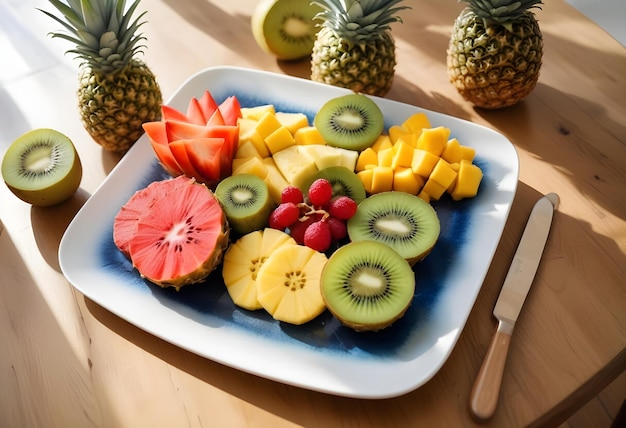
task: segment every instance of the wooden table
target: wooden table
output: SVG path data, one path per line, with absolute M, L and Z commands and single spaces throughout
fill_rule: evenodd
M 545 54 L 540 80 L 534 92 L 521 104 L 502 111 L 477 111 L 461 99 L 446 77 L 445 52 L 451 26 L 462 5 L 438 0 L 414 0 L 412 10 L 403 14 L 404 24 L 394 26 L 398 56 L 397 77 L 388 98 L 463 118 L 495 129 L 514 142 L 520 156 L 520 179 L 509 220 L 481 291 L 455 349 L 440 371 L 425 386 L 398 398 L 372 401 L 337 397 L 287 386 L 237 371 L 182 350 L 127 323 L 75 291 L 61 273 L 57 257 L 58 245 L 68 223 L 118 161 L 120 157 L 102 151 L 84 132 L 75 108 L 76 61 L 62 53 L 70 46 L 46 35 L 59 27 L 34 8 L 51 8 L 44 1 L 1 2 L 0 37 L 3 65 L 0 75 L 0 145 L 2 154 L 15 137 L 36 127 L 53 127 L 69 135 L 77 145 L 85 170 L 80 192 L 64 204 L 50 208 L 31 208 L 0 187 L 0 427 L 44 427 L 323 426 L 474 426 L 467 409 L 471 386 L 496 326 L 491 311 L 533 203 L 543 194 L 556 191 L 562 199 L 537 277 L 513 336 L 499 406 L 489 426 L 553 425 L 564 420 L 626 368 L 626 126 L 626 49 L 562 0 L 549 0 L 537 14 L 545 38 Z M 280 63 L 258 49 L 250 33 L 249 20 L 255 1 L 144 0 L 139 8 L 148 9 L 146 60 L 157 75 L 166 100 L 189 75 L 210 66 L 235 65 L 308 78 L 308 62 Z

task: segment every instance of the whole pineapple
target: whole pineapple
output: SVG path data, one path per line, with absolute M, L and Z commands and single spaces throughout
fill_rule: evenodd
M 468 5 L 455 20 L 447 52 L 447 63 L 450 80 L 464 98 L 480 108 L 494 109 L 511 106 L 529 95 L 535 87 L 538 80 L 543 54 L 543 39 L 538 23 L 530 9 L 540 7 L 542 0 L 458 0 Z
M 384 96 L 389 90 L 392 84 L 396 66 L 395 42 L 390 32 L 390 23 L 402 22 L 396 12 L 409 7 L 403 6 L 394 7 L 403 0 L 321 0 L 312 2 L 324 9 L 315 17 L 323 21 L 312 50 L 312 80 L 350 89 L 356 92 L 379 96 Z
M 145 12 L 131 22 L 131 17 L 139 4 L 137 0 L 126 10 L 125 0 L 69 0 L 65 3 L 59 0 L 49 0 L 52 5 L 63 15 L 64 19 L 46 11 L 42 12 L 61 23 L 68 33 L 53 33 L 52 37 L 58 37 L 74 43 L 77 47 L 67 52 L 75 54 L 81 61 L 79 77 L 79 88 L 77 92 L 81 118 L 85 128 L 95 141 L 108 151 L 123 153 L 143 134 L 142 123 L 159 120 L 161 115 L 162 95 L 154 75 L 144 62 L 134 57 L 142 48 L 140 41 L 145 39 L 137 30 L 144 22 L 139 21 Z

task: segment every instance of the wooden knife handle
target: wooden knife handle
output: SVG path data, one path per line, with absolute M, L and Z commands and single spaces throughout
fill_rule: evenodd
M 470 410 L 473 416 L 480 421 L 485 421 L 489 419 L 495 411 L 499 396 L 501 383 L 508 351 L 511 337 L 511 332 L 501 328 L 502 324 L 500 324 L 498 329 L 494 335 L 490 344 L 489 348 L 473 386 L 470 397 Z

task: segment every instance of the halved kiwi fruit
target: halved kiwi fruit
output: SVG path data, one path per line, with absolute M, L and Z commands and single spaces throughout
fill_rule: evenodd
M 264 50 L 282 60 L 294 60 L 303 58 L 311 55 L 313 46 L 318 29 L 313 20 L 314 16 L 323 9 L 307 0 L 261 0 L 254 9 L 251 21 L 253 35 L 259 46 Z
M 268 187 L 264 180 L 256 176 L 249 174 L 237 174 L 223 179 L 217 186 L 215 190 L 215 195 L 220 202 L 223 208 L 231 228 L 237 234 L 242 235 L 257 230 L 263 229 L 267 223 L 270 214 L 274 206 L 269 191 Z
M 380 135 L 384 128 L 384 117 L 382 111 L 374 101 L 365 95 L 355 93 L 332 98 L 321 107 L 314 119 L 314 124 L 329 145 L 351 150 L 360 151 L 372 145 Z
M 321 285 L 322 296 L 328 309 L 341 323 L 358 331 L 376 331 L 387 327 L 404 315 L 412 301 L 415 289 L 415 275 L 407 261 L 389 246 L 375 241 L 361 241 L 347 244 L 341 247 L 332 254 L 322 272 Z
M 320 178 L 326 179 L 330 182 L 333 191 L 332 196 L 348 196 L 358 204 L 359 203 L 366 198 L 366 192 L 362 182 L 356 174 L 348 168 L 340 166 L 333 166 L 331 167 L 323 168 L 307 180 L 304 191 L 309 189 L 311 183 Z
M 55 205 L 68 199 L 75 193 L 79 186 L 82 178 L 82 164 L 73 144 L 67 136 L 53 129 L 42 128 L 30 131 L 17 138 L 9 147 L 3 158 L 2 167 L 2 176 L 9 189 L 18 197 L 24 201 L 33 205 L 40 206 Z
M 349 236 L 351 241 L 374 240 L 387 245 L 394 249 L 412 265 L 428 255 L 439 238 L 440 232 L 440 223 L 437 213 L 431 205 L 415 195 L 398 191 L 390 191 L 376 194 L 367 198 L 359 204 L 356 214 L 348 220 L 347 227 Z

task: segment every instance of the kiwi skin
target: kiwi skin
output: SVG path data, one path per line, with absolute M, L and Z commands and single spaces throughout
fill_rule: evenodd
M 80 185 L 82 178 L 82 165 L 78 154 L 71 140 L 63 134 L 53 129 L 42 128 L 30 131 L 17 138 L 9 147 L 3 158 L 2 167 L 2 176 L 8 188 L 20 199 L 34 206 L 50 206 L 59 204 L 74 195 Z M 61 162 L 52 166 L 57 171 L 51 170 L 59 177 L 41 177 L 36 174 L 41 174 L 28 169 L 23 163 L 29 151 L 37 151 L 37 155 L 45 155 L 51 158 L 49 162 L 54 162 L 54 158 L 62 158 Z M 52 174 L 50 171 L 45 174 Z
M 389 246 L 375 241 L 362 241 L 349 243 L 341 247 L 331 255 L 322 272 L 321 281 L 321 290 L 324 301 L 330 313 L 345 326 L 360 332 L 367 331 L 378 331 L 388 327 L 403 316 L 411 305 L 415 291 L 415 275 L 407 261 Z M 376 301 L 380 296 L 372 295 L 368 298 L 368 292 L 358 292 L 358 284 L 354 290 L 350 290 L 349 280 L 359 281 L 359 274 L 367 274 L 367 271 L 376 271 L 379 276 L 386 278 L 391 284 L 392 293 L 387 289 L 382 299 L 387 299 L 386 303 Z M 366 310 L 361 310 L 355 305 L 367 305 Z M 353 300 L 348 293 L 352 293 L 352 296 L 360 300 Z M 377 303 L 379 307 L 373 310 Z M 368 284 L 363 287 L 368 289 Z
M 315 116 L 314 124 L 328 145 L 351 150 L 360 151 L 372 145 L 378 138 L 384 129 L 384 116 L 379 106 L 370 98 L 364 94 L 353 93 L 333 98 L 324 103 Z

